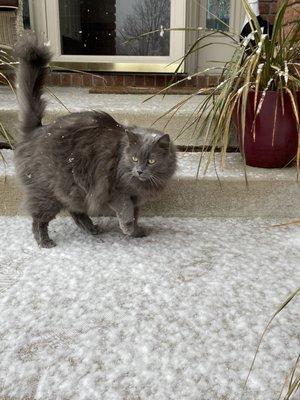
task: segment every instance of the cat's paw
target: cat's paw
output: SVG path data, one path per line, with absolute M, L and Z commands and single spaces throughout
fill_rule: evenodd
M 136 238 L 140 238 L 148 236 L 149 233 L 147 229 L 143 227 L 137 226 L 139 227 L 136 227 L 134 231 L 131 235 L 132 237 Z
M 42 241 L 39 244 L 40 247 L 45 248 L 52 248 L 56 246 L 57 244 L 51 239 L 46 239 Z
M 94 236 L 96 236 L 102 233 L 103 232 L 101 227 L 99 225 L 95 225 L 90 229 L 89 233 L 90 233 Z
M 123 222 L 121 221 L 120 220 L 119 224 L 122 231 L 125 235 L 129 235 L 132 236 L 135 230 L 134 223 L 134 221 Z

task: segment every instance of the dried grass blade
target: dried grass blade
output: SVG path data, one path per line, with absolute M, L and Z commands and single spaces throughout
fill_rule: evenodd
M 243 386 L 243 392 L 247 384 L 254 365 L 257 355 L 264 337 L 268 330 L 271 324 L 277 315 L 293 300 L 296 296 L 300 294 L 300 287 L 299 287 L 282 303 L 273 315 L 269 321 L 264 329 L 262 334 L 259 340 L 253 359 L 247 376 Z
M 47 86 L 46 89 L 50 94 L 52 96 L 61 104 L 63 108 L 64 108 L 70 113 L 71 113 L 70 109 L 60 100 L 58 96 L 53 93 Z

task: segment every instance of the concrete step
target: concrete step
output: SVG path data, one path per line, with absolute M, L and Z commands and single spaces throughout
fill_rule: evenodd
M 166 116 L 156 123 L 154 122 L 178 103 L 190 96 L 184 95 L 168 95 L 164 96 L 160 95 L 146 102 L 150 95 L 118 94 L 90 94 L 87 88 L 75 88 L 58 87 L 56 88 L 50 88 L 54 95 L 71 111 L 96 110 L 102 110 L 111 114 L 118 122 L 133 125 L 148 127 L 155 123 L 155 127 L 163 130 L 170 135 L 177 145 L 192 146 L 197 146 L 203 144 L 203 140 L 196 137 L 194 126 L 187 127 L 193 120 L 198 107 L 205 98 L 205 96 L 198 95 L 193 97 L 173 115 L 172 120 L 167 124 L 170 116 Z M 17 136 L 18 130 L 18 106 L 16 98 L 9 88 L 2 86 L 0 89 L 0 120 L 7 129 Z M 52 96 L 46 95 L 48 103 L 46 111 L 45 123 L 55 120 L 58 116 L 65 115 L 68 111 Z M 183 127 L 188 128 L 182 132 Z
M 187 217 L 277 217 L 300 218 L 300 182 L 296 180 L 296 168 L 276 169 L 260 169 L 247 167 L 248 187 L 245 182 L 244 171 L 241 156 L 237 153 L 228 153 L 226 167 L 222 172 L 220 165 L 219 155 L 216 155 L 215 168 L 212 164 L 204 177 L 203 170 L 208 154 L 204 156 L 198 179 L 196 177 L 199 160 L 199 153 L 178 153 L 179 164 L 177 173 L 159 200 L 148 204 L 143 211 L 144 216 Z M 4 149 L 3 154 L 7 161 L 6 169 L 0 162 L 0 215 L 21 215 L 25 213 L 22 207 L 22 192 L 16 178 L 12 158 L 12 151 Z

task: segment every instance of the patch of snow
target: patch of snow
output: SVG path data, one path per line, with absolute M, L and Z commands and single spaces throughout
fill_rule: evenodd
M 225 169 L 223 171 L 220 164 L 220 154 L 217 153 L 215 158 L 216 160 L 216 169 L 212 162 L 209 167 L 204 179 L 216 179 L 216 170 L 217 170 L 220 180 L 236 179 L 237 180 L 244 179 L 244 172 L 241 157 L 239 153 L 228 153 L 226 157 Z M 250 167 L 247 167 L 247 174 L 249 182 L 258 180 L 267 181 L 281 181 L 279 180 L 295 182 L 296 178 L 296 168 L 274 169 L 266 169 Z M 196 176 L 201 153 L 178 152 L 178 168 L 176 174 L 175 179 L 184 178 L 189 178 L 194 179 Z M 1 150 L 2 153 L 6 161 L 6 166 L 0 160 L 0 175 L 14 175 L 15 171 L 13 161 L 13 152 L 10 150 Z M 209 153 L 205 153 L 202 162 L 199 174 L 199 178 L 203 178 L 203 172 L 205 168 Z
M 277 307 L 300 284 L 299 249 L 293 239 L 299 237 L 299 225 L 283 229 L 270 226 L 283 221 L 235 219 L 143 219 L 142 224 L 148 225 L 152 231 L 148 237 L 141 239 L 128 239 L 120 233 L 115 219 L 98 219 L 105 232 L 96 238 L 82 233 L 69 218 L 58 218 L 50 224 L 50 236 L 59 243 L 57 247 L 49 250 L 38 248 L 32 238 L 30 218 L 0 217 L 0 230 L 5 233 L 1 239 L 0 272 L 0 285 L 0 397 L 19 399 L 26 397 L 45 400 L 59 399 L 82 400 L 146 399 L 151 400 L 200 400 L 241 399 L 241 389 L 250 366 L 261 332 Z M 295 299 L 275 320 L 263 343 L 242 400 L 263 400 L 277 398 L 287 372 L 291 368 L 299 346 L 299 326 L 300 316 L 299 299 Z
M 298 234 L 293 237 L 290 237 L 289 242 L 289 244 L 297 249 L 300 249 L 300 232 L 298 232 Z

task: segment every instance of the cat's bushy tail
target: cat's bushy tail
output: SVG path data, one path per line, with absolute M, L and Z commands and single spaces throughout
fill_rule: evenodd
M 46 46 L 40 38 L 33 31 L 25 31 L 25 32 L 16 44 L 15 47 L 15 54 L 18 58 L 20 62 L 17 71 L 17 78 L 16 82 L 19 105 L 19 112 L 20 128 L 23 134 L 23 135 L 29 133 L 35 128 L 41 125 L 41 123 L 46 104 L 44 99 L 42 99 L 42 90 L 47 73 L 47 66 L 51 58 L 51 53 L 48 46 Z

